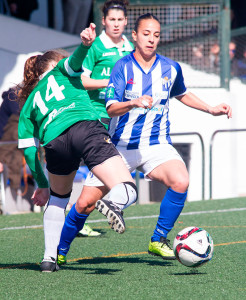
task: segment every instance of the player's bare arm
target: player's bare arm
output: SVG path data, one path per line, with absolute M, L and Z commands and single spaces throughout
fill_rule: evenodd
M 82 75 L 81 77 L 83 85 L 86 90 L 94 90 L 107 87 L 108 85 L 109 79 L 95 79 Z
M 232 116 L 232 109 L 228 104 L 224 103 L 222 103 L 216 106 L 215 107 L 211 106 L 203 101 L 198 97 L 192 93 L 190 92 L 189 92 L 186 94 L 181 96 L 175 97 L 179 100 L 184 104 L 192 108 L 200 110 L 206 112 L 215 116 L 225 115 L 229 118 L 233 117 Z
M 111 104 L 107 109 L 108 115 L 111 117 L 119 116 L 123 115 L 128 112 L 132 109 L 137 107 L 148 108 L 150 109 L 151 108 L 153 103 L 153 99 L 151 96 L 147 95 L 144 95 L 140 97 L 126 102 L 119 102 Z

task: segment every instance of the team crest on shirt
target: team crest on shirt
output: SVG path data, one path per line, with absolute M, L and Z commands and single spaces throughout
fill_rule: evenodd
M 169 79 L 166 75 L 163 79 L 162 77 L 162 86 L 163 84 L 165 88 L 168 89 L 171 85 L 171 79 Z
M 110 138 L 109 137 L 107 138 L 104 137 L 105 142 L 111 144 L 112 142 Z

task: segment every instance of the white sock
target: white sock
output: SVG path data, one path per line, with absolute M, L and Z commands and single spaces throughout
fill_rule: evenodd
M 109 193 L 109 200 L 111 201 L 116 205 L 122 210 L 126 208 L 135 202 L 136 202 L 137 198 L 137 189 L 135 185 L 133 183 L 129 182 L 125 182 L 118 184 L 111 189 Z
M 44 254 L 44 258 L 47 258 L 52 257 L 56 259 L 57 255 L 57 249 L 60 239 L 61 232 L 64 224 L 65 218 L 65 209 L 68 203 L 70 198 L 61 198 L 51 195 L 50 198 L 48 205 L 44 213 L 43 221 L 44 227 L 45 250 Z

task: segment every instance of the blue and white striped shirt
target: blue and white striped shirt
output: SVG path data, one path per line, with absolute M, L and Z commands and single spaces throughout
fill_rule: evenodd
M 146 73 L 137 62 L 133 54 L 134 51 L 118 61 L 113 68 L 107 90 L 105 99 L 107 107 L 116 102 L 123 102 L 138 98 L 144 95 L 150 95 L 153 99 L 153 105 L 151 109 L 139 108 L 134 108 L 124 115 L 117 117 L 113 117 L 110 123 L 109 131 L 113 142 L 116 146 L 122 146 L 128 149 L 134 149 L 143 148 L 147 146 L 158 144 L 171 143 L 169 132 L 170 131 L 169 110 L 169 98 L 179 96 L 186 93 L 186 89 L 180 65 L 176 62 L 163 56 L 157 54 L 156 59 L 150 70 Z

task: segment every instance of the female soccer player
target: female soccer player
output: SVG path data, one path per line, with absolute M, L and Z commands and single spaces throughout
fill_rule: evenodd
M 112 71 L 106 93 L 106 106 L 108 114 L 112 118 L 109 129 L 112 141 L 116 146 L 131 173 L 135 168 L 142 172 L 148 180 L 155 180 L 167 185 L 168 189 L 161 203 L 158 221 L 149 245 L 149 253 L 167 259 L 176 259 L 167 236 L 173 227 L 183 208 L 186 199 L 189 182 L 188 172 L 182 159 L 173 146 L 170 139 L 169 104 L 169 99 L 174 97 L 186 105 L 211 114 L 215 116 L 223 115 L 232 116 L 231 106 L 223 103 L 214 107 L 207 104 L 186 89 L 180 65 L 170 59 L 157 54 L 157 46 L 160 40 L 160 23 L 156 17 L 148 13 L 137 19 L 132 35 L 135 45 L 135 51 L 118 61 Z M 100 200 L 109 190 L 94 176 L 88 175 L 82 193 L 88 202 L 94 203 L 98 199 L 96 206 L 98 210 L 105 214 L 105 209 L 108 205 L 107 200 Z M 114 202 L 121 210 L 131 205 L 122 198 L 114 198 Z M 62 252 L 61 246 L 64 242 L 62 234 L 58 249 L 60 255 L 66 256 L 66 252 Z
M 125 193 L 126 201 L 129 197 L 137 197 L 136 189 L 130 174 L 114 146 L 111 142 L 107 130 L 99 121 L 99 117 L 90 101 L 88 94 L 83 88 L 80 76 L 82 62 L 96 36 L 94 23 L 90 27 L 82 31 L 81 36 L 82 43 L 69 58 L 65 58 L 62 54 L 56 51 L 49 51 L 43 54 L 31 58 L 26 62 L 24 72 L 24 80 L 20 88 L 19 97 L 22 107 L 20 116 L 18 132 L 19 136 L 19 148 L 24 148 L 24 155 L 38 186 L 32 197 L 35 204 L 42 206 L 48 202 L 44 215 L 45 254 L 40 268 L 44 272 L 52 272 L 58 269 L 56 261 L 58 244 L 65 217 L 64 211 L 70 198 L 74 178 L 82 159 L 92 172 L 103 181 L 105 185 L 117 195 L 118 191 L 122 196 L 122 189 Z M 90 212 L 94 209 L 94 205 L 84 203 L 86 208 L 82 214 L 76 211 L 75 204 L 70 211 L 70 217 L 76 221 L 77 226 L 76 230 L 82 228 Z M 39 141 L 44 148 L 49 178 L 49 184 L 45 176 L 39 161 L 37 148 Z M 121 216 L 120 212 L 116 210 L 109 217 L 109 222 L 116 231 L 118 227 L 116 223 Z
M 88 52 L 86 57 L 83 62 L 83 68 L 82 79 L 83 85 L 88 91 L 91 100 L 98 113 L 100 114 L 101 122 L 108 125 L 110 120 L 105 107 L 105 92 L 111 72 L 115 64 L 119 59 L 128 54 L 134 49 L 133 45 L 123 34 L 125 27 L 127 24 L 127 10 L 126 6 L 128 2 L 120 0 L 110 0 L 105 2 L 102 8 L 103 17 L 102 19 L 102 23 L 105 29 L 95 40 Z
M 127 25 L 127 8 L 128 2 L 120 0 L 110 0 L 105 2 L 102 8 L 103 17 L 102 18 L 102 22 L 104 29 L 102 33 L 97 37 L 88 51 L 83 63 L 82 83 L 86 90 L 87 90 L 92 103 L 100 116 L 101 122 L 108 128 L 110 120 L 105 107 L 105 92 L 111 72 L 115 64 L 119 59 L 128 54 L 135 48 L 123 33 L 126 25 Z M 85 230 L 90 225 L 86 224 L 79 233 L 83 234 Z

